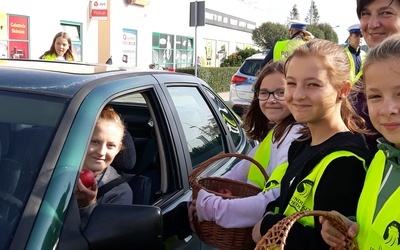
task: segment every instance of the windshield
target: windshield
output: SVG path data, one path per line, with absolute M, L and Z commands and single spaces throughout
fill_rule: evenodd
M 21 94 L 3 91 L 0 91 L 0 148 L 1 152 L 0 159 L 0 200 L 1 204 L 0 209 L 0 249 L 7 249 L 9 245 L 35 182 L 40 171 L 56 130 L 67 105 L 66 100 L 62 100 L 52 97 L 27 94 Z

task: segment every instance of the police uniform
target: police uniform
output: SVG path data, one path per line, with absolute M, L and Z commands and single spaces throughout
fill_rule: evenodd
M 291 21 L 290 29 L 294 29 L 299 30 L 291 35 L 290 39 L 280 41 L 276 42 L 274 46 L 268 53 L 261 64 L 261 68 L 271 61 L 275 61 L 287 58 L 293 50 L 295 48 L 301 44 L 304 43 L 304 39 L 296 39 L 299 34 L 300 33 L 301 33 L 308 39 L 312 39 L 313 35 L 309 32 L 306 30 L 307 26 L 307 24 L 302 22 L 296 21 Z
M 360 47 L 355 48 L 349 43 L 349 44 L 345 49 L 347 55 L 348 55 L 350 62 L 350 78 L 353 85 L 360 77 L 362 73 L 361 72 L 362 65 L 364 60 L 365 60 L 366 53 L 362 50 L 361 51 Z M 348 29 L 350 35 L 355 34 L 362 36 L 361 34 L 360 25 L 358 24 L 353 24 L 355 25 L 351 25 Z

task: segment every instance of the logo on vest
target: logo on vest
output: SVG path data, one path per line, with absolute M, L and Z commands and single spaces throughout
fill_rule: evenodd
M 385 244 L 388 245 L 392 246 L 396 245 L 400 245 L 400 223 L 396 221 L 393 221 L 387 226 L 383 235 L 383 239 L 385 240 Z
M 310 208 L 304 207 L 305 203 L 306 200 L 311 191 L 314 184 L 314 182 L 310 180 L 303 180 L 297 185 L 295 194 L 294 194 L 289 203 L 289 206 L 293 207 L 297 212 L 302 211 L 310 210 Z
M 296 189 L 297 193 L 298 191 L 300 195 L 304 197 L 307 197 L 311 190 L 314 184 L 314 182 L 306 179 L 306 180 L 301 181 L 297 186 Z
M 272 181 L 268 181 L 265 186 L 265 190 L 266 189 L 268 190 L 273 188 L 276 187 L 279 183 L 279 182 L 275 180 L 270 180 Z

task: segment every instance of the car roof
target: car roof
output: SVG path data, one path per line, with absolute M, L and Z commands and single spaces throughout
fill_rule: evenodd
M 253 54 L 253 55 L 247 58 L 246 57 L 246 61 L 248 59 L 264 59 L 266 55 L 267 54 L 261 53 L 256 53 L 258 54 Z
M 130 74 L 134 75 L 135 73 L 142 74 L 146 72 L 153 75 L 158 74 L 181 74 L 172 72 L 151 70 L 153 71 L 131 68 L 124 68 L 103 64 L 92 64 L 76 62 L 66 62 L 38 60 L 0 59 L 0 76 L 1 74 L 0 87 L 1 90 L 8 90 L 29 92 L 46 93 L 56 95 L 60 95 L 73 96 L 87 83 L 95 80 L 122 74 Z

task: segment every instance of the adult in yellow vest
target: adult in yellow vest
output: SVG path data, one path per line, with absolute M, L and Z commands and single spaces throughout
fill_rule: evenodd
M 355 214 L 358 198 L 361 192 L 366 172 L 366 168 L 369 164 L 372 156 L 367 147 L 364 137 L 361 133 L 365 131 L 359 125 L 362 120 L 351 107 L 347 97 L 351 87 L 349 76 L 350 69 L 348 57 L 341 46 L 333 42 L 320 39 L 314 39 L 296 48 L 286 61 L 285 70 L 287 85 L 285 89 L 285 100 L 290 110 L 297 122 L 308 125 L 303 135 L 291 144 L 288 154 L 288 166 L 280 184 L 280 197 L 267 205 L 265 215 L 261 221 L 257 223 L 253 229 L 253 241 L 258 242 L 264 234 L 280 220 L 298 211 L 313 210 L 338 210 L 347 215 Z M 321 226 L 317 219 L 311 218 L 301 220 L 294 224 L 286 240 L 285 250 L 296 249 L 328 249 L 320 234 Z
M 363 70 L 364 74 L 364 85 L 366 94 L 369 98 L 367 103 L 371 120 L 374 127 L 384 136 L 378 140 L 378 150 L 368 170 L 363 189 L 358 202 L 355 222 L 343 216 L 342 217 L 349 227 L 348 234 L 352 237 L 356 236 L 360 250 L 400 249 L 400 211 L 399 206 L 400 198 L 400 104 L 398 97 L 400 86 L 399 80 L 400 74 L 397 69 L 400 62 L 400 34 L 396 34 L 389 37 L 368 52 Z M 328 219 L 319 218 L 323 224 L 321 233 L 325 241 L 332 247 L 342 246 L 344 236 L 334 228 Z
M 74 61 L 74 52 L 75 54 L 73 47 L 69 34 L 65 32 L 59 32 L 54 36 L 50 49 L 43 54 L 40 58 L 41 59 L 47 60 L 68 61 Z
M 299 45 L 304 43 L 306 41 L 313 39 L 314 37 L 310 32 L 306 30 L 307 24 L 293 19 L 290 23 L 289 35 L 289 39 L 281 41 L 276 42 L 273 48 L 271 48 L 261 64 L 261 68 L 271 61 L 275 61 L 284 59 L 288 57 L 293 49 Z
M 353 24 L 355 25 L 351 25 L 348 29 L 349 34 L 348 41 L 348 45 L 345 49 L 350 61 L 350 77 L 352 84 L 356 84 L 354 83 L 357 82 L 361 75 L 361 70 L 362 64 L 365 59 L 366 53 L 361 48 L 362 40 L 362 36 L 360 28 L 360 24 Z
M 249 137 L 260 142 L 248 155 L 258 161 L 265 169 L 269 176 L 274 173 L 277 166 L 286 162 L 288 149 L 291 142 L 300 135 L 299 130 L 304 127 L 296 123 L 293 117 L 287 109 L 283 96 L 286 83 L 283 71 L 284 71 L 283 62 L 274 62 L 269 64 L 259 73 L 258 78 L 254 86 L 255 92 L 253 99 L 244 117 L 243 126 Z M 269 183 L 265 190 L 266 182 L 259 169 L 250 162 L 246 160 L 241 160 L 230 170 L 223 177 L 237 181 L 251 184 L 257 186 L 265 191 L 255 196 L 239 199 L 223 199 L 204 190 L 200 190 L 197 199 L 192 201 L 189 210 L 189 218 L 193 220 L 193 213 L 196 212 L 197 216 L 200 221 L 214 221 L 219 225 L 226 228 L 236 228 L 251 227 L 262 218 L 266 205 L 270 201 L 276 199 L 279 195 L 279 184 L 280 180 L 279 175 L 275 175 L 274 182 Z

